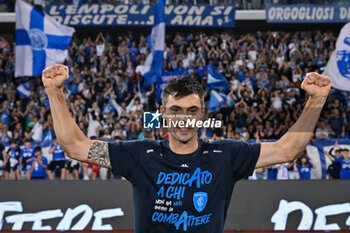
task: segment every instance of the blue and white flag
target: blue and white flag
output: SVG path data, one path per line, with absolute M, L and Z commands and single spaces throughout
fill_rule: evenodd
M 215 71 L 215 69 L 213 65 L 211 64 L 209 65 L 208 66 L 208 71 L 207 88 L 205 89 L 217 89 L 226 90 L 228 87 L 228 83 L 223 75 Z
M 163 57 L 165 41 L 165 25 L 164 8 L 164 4 L 165 6 L 164 0 L 159 0 L 156 6 L 154 16 L 155 22 L 154 20 L 154 25 L 152 29 L 151 38 L 151 51 L 149 55 L 148 55 L 144 64 L 144 87 L 147 87 L 155 83 L 162 77 L 163 65 Z
M 223 93 L 218 92 L 214 90 L 212 90 L 211 93 L 208 106 L 208 111 L 214 113 L 219 112 L 222 106 L 222 105 L 226 103 L 226 99 L 227 99 L 225 94 Z
M 74 28 L 68 27 L 60 24 L 47 14 L 43 13 L 27 3 L 21 0 L 16 0 L 16 53 L 15 76 L 41 76 L 42 72 L 45 68 L 57 63 L 61 63 L 66 59 L 68 52 L 68 47 L 72 39 L 72 36 L 75 31 Z
M 26 98 L 29 98 L 30 93 L 30 89 L 28 83 L 29 82 L 25 82 L 23 83 L 17 87 L 16 91 L 22 96 Z
M 328 62 L 325 70 L 322 75 L 326 75 L 330 77 L 332 82 L 332 87 L 345 91 L 350 91 L 350 23 L 346 23 L 341 30 L 337 40 L 336 47 L 331 56 Z

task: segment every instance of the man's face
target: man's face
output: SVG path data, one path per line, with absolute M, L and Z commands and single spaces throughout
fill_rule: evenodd
M 349 151 L 343 151 L 343 155 L 344 159 L 349 159 Z
M 202 120 L 204 114 L 204 110 L 202 107 L 200 97 L 196 94 L 192 94 L 185 97 L 179 99 L 175 99 L 172 94 L 169 96 L 165 108 L 163 105 L 161 108 L 162 117 L 168 122 L 174 122 L 184 121 L 186 125 L 186 120 L 191 120 L 193 119 L 198 120 Z M 169 133 L 171 137 L 178 141 L 182 143 L 187 143 L 197 135 L 198 128 L 194 127 L 182 127 L 177 126 L 175 128 L 174 125 L 169 124 Z

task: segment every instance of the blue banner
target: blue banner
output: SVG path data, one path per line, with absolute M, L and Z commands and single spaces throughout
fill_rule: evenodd
M 266 4 L 266 18 L 268 23 L 325 23 L 346 22 L 350 21 L 350 4 L 334 5 L 328 5 L 300 4 L 290 5 L 270 4 Z
M 155 5 L 133 4 L 126 5 L 120 4 L 90 4 L 76 5 L 70 4 L 64 5 L 60 4 L 46 5 L 46 12 L 53 17 L 60 23 L 72 26 L 153 26 L 154 22 L 154 15 Z M 165 16 L 166 26 L 179 26 L 202 27 L 235 27 L 235 6 L 217 5 L 165 5 Z

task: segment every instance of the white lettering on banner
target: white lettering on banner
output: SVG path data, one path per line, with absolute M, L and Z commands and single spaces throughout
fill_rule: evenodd
M 73 209 L 69 207 L 63 215 L 62 209 L 46 210 L 35 213 L 26 213 L 16 214 L 6 217 L 5 219 L 8 224 L 13 224 L 12 230 L 23 230 L 23 224 L 29 222 L 33 222 L 31 231 L 32 230 L 36 231 L 41 230 L 51 230 L 54 228 L 48 225 L 44 226 L 42 224 L 42 220 L 48 220 L 63 217 L 57 225 L 56 230 L 62 231 L 71 230 L 84 230 L 91 221 L 93 215 L 94 216 L 94 220 L 92 224 L 92 230 L 113 230 L 113 227 L 109 224 L 103 224 L 103 219 L 125 216 L 121 208 L 116 208 L 99 210 L 94 213 L 92 209 L 89 205 L 85 204 L 81 204 Z M 17 201 L 12 201 L 10 202 L 0 202 L 0 229 L 1 231 L 3 226 L 4 220 L 4 216 L 5 212 L 23 212 L 22 202 Z M 71 226 L 74 219 L 83 213 L 83 214 L 73 227 Z
M 52 16 L 55 15 L 59 15 L 60 13 L 61 12 L 57 11 L 57 7 L 58 6 L 54 5 L 50 8 L 49 14 Z
M 64 217 L 57 226 L 57 230 L 61 231 L 70 230 L 82 230 L 87 226 L 91 219 L 93 214 L 93 210 L 87 205 L 86 204 L 82 204 L 73 209 L 69 208 L 67 210 Z M 83 215 L 77 223 L 72 227 L 71 226 L 73 219 L 81 213 L 83 213 Z
M 23 224 L 26 222 L 33 222 L 32 230 L 52 230 L 52 226 L 42 226 L 42 220 L 54 219 L 55 218 L 62 217 L 63 215 L 62 211 L 59 209 L 55 209 L 57 210 L 52 210 L 42 211 L 35 213 L 30 213 L 18 214 L 10 216 L 5 218 L 7 223 L 13 224 L 12 229 L 13 230 L 22 230 Z
M 67 5 L 66 12 L 68 14 L 76 14 L 77 10 L 77 8 L 78 6 L 74 4 L 72 5 Z
M 52 16 L 52 18 L 54 18 L 58 23 L 62 24 L 63 18 L 62 16 Z
M 289 214 L 295 211 L 301 211 L 302 213 L 301 219 L 297 230 L 311 230 L 314 217 L 311 208 L 302 202 L 298 201 L 293 201 L 291 202 L 281 199 L 278 208 L 271 218 L 271 222 L 275 224 L 274 226 L 274 230 L 286 230 L 286 227 Z M 340 226 L 336 223 L 327 224 L 327 216 L 339 215 L 340 214 L 350 213 L 350 203 L 345 203 L 341 204 L 326 205 L 315 210 L 316 218 L 313 230 L 341 230 Z M 350 215 L 345 224 L 350 227 Z
M 15 201 L 10 201 L 8 202 L 0 202 L 0 230 L 2 230 L 3 221 L 3 217 L 5 212 L 22 212 L 23 210 L 21 202 Z
M 181 6 L 176 6 L 174 9 L 174 13 L 178 15 L 180 15 L 185 14 L 188 10 L 188 6 L 186 5 L 179 5 Z
M 140 5 L 134 4 L 130 5 L 120 4 L 84 4 L 80 6 L 71 4 L 65 5 L 53 5 L 47 8 L 47 12 L 58 22 L 63 24 L 72 26 L 81 25 L 153 25 L 153 15 L 154 5 Z M 179 5 L 169 5 L 165 6 L 165 14 L 170 22 L 170 25 L 177 26 L 211 26 L 234 25 L 234 16 L 235 6 L 205 6 L 203 5 L 195 6 L 187 4 L 181 4 Z
M 350 20 L 350 7 L 348 8 L 344 7 L 340 7 L 340 16 L 339 14 L 340 19 L 345 20 L 345 19 Z
M 329 216 L 341 214 L 346 213 L 350 213 L 350 203 L 345 203 L 341 204 L 337 204 L 321 207 L 315 210 L 315 212 L 317 215 L 314 226 L 314 230 L 339 230 L 341 229 L 339 225 L 337 223 L 327 224 L 327 220 L 326 217 Z
M 112 12 L 114 8 L 113 5 L 109 4 L 102 4 L 100 9 L 100 13 L 103 14 L 110 12 Z
M 326 20 L 333 20 L 334 16 L 334 7 L 280 7 L 271 7 L 268 11 L 268 19 L 271 20 L 285 21 L 294 20 L 319 20 L 317 21 Z M 341 17 L 348 13 L 345 7 L 341 7 L 340 10 L 340 19 L 346 19 Z
M 221 15 L 223 10 L 225 10 L 226 6 L 215 6 L 214 9 L 215 10 L 210 13 L 212 15 Z
M 117 14 L 123 14 L 127 13 L 129 7 L 126 5 L 119 5 L 115 7 L 114 12 Z
M 69 16 L 68 14 L 64 21 L 64 24 L 68 24 L 71 18 L 70 14 Z
M 297 210 L 301 210 L 302 212 L 302 217 L 299 225 L 297 229 L 298 230 L 310 230 L 312 225 L 313 219 L 313 215 L 312 211 L 308 206 L 303 203 L 298 201 L 288 202 L 285 200 L 281 200 L 279 204 L 278 210 L 274 213 L 271 219 L 271 222 L 275 224 L 274 229 L 275 230 L 285 230 L 286 228 L 288 215 L 292 212 L 296 211 Z
M 99 5 L 95 4 L 90 5 L 86 4 L 82 4 L 84 5 L 81 5 L 77 13 L 80 14 L 91 14 L 89 13 L 97 14 L 99 9 Z M 66 13 L 67 15 L 67 12 Z
M 94 215 L 95 219 L 92 226 L 92 230 L 113 230 L 113 227 L 109 224 L 107 224 L 103 225 L 103 219 L 105 218 L 109 218 L 123 216 L 124 214 L 124 212 L 120 209 L 122 208 L 116 208 L 112 209 L 108 209 L 97 211 Z
M 195 6 L 193 6 L 189 9 L 188 14 L 189 15 L 194 15 L 192 14 L 198 15 L 202 15 L 203 11 L 205 10 L 205 6 L 199 6 L 201 7 Z

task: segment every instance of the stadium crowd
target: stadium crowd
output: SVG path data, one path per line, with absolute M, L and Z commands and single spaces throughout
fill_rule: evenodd
M 332 32 L 311 31 L 297 32 L 258 32 L 252 34 L 234 35 L 227 33 L 190 33 L 186 35 L 179 33 L 166 35 L 166 48 L 164 54 L 164 71 L 174 71 L 185 70 L 195 75 L 205 88 L 207 84 L 208 74 L 207 65 L 213 64 L 217 72 L 222 74 L 229 84 L 229 89 L 220 91 L 227 95 L 227 101 L 217 113 L 208 112 L 208 116 L 224 121 L 223 129 L 205 129 L 198 131 L 202 139 L 231 138 L 246 141 L 250 139 L 278 139 L 289 129 L 298 118 L 307 99 L 304 92 L 300 89 L 300 84 L 307 73 L 313 71 L 322 73 L 335 46 L 336 38 Z M 146 35 L 136 35 L 130 32 L 123 35 L 112 35 L 108 33 L 99 33 L 96 38 L 75 36 L 70 46 L 66 63 L 69 68 L 71 75 L 64 89 L 64 94 L 73 118 L 89 139 L 114 140 L 129 140 L 145 138 L 160 139 L 169 137 L 165 129 L 144 130 L 142 122 L 143 111 L 157 110 L 159 106 L 156 96 L 156 84 L 143 89 L 143 65 L 149 50 Z M 46 177 L 46 169 L 51 180 L 58 175 L 63 179 L 71 177 L 88 179 L 91 170 L 91 179 L 112 177 L 109 171 L 92 166 L 90 170 L 87 164 L 80 165 L 77 161 L 66 160 L 62 149 L 55 140 L 48 100 L 39 77 L 14 77 L 15 59 L 13 45 L 1 36 L 0 41 L 0 136 L 1 146 L 0 165 L 3 179 L 38 178 Z M 350 111 L 347 100 L 339 94 L 330 96 L 324 108 L 315 133 L 316 139 L 341 138 L 350 138 Z M 254 178 L 266 178 L 266 170 L 273 169 L 288 171 L 286 177 L 291 179 L 296 178 L 299 170 L 300 178 L 305 177 L 300 172 L 305 171 L 304 166 L 310 169 L 314 166 L 305 154 L 298 161 L 276 167 L 257 170 Z M 30 92 L 29 96 L 22 96 L 17 89 L 24 83 L 29 86 Z M 333 163 L 340 163 L 336 156 L 348 159 L 348 151 L 339 149 L 336 155 Z M 49 145 L 50 163 L 42 154 L 42 147 Z M 205 100 L 207 104 L 212 90 L 207 90 Z

